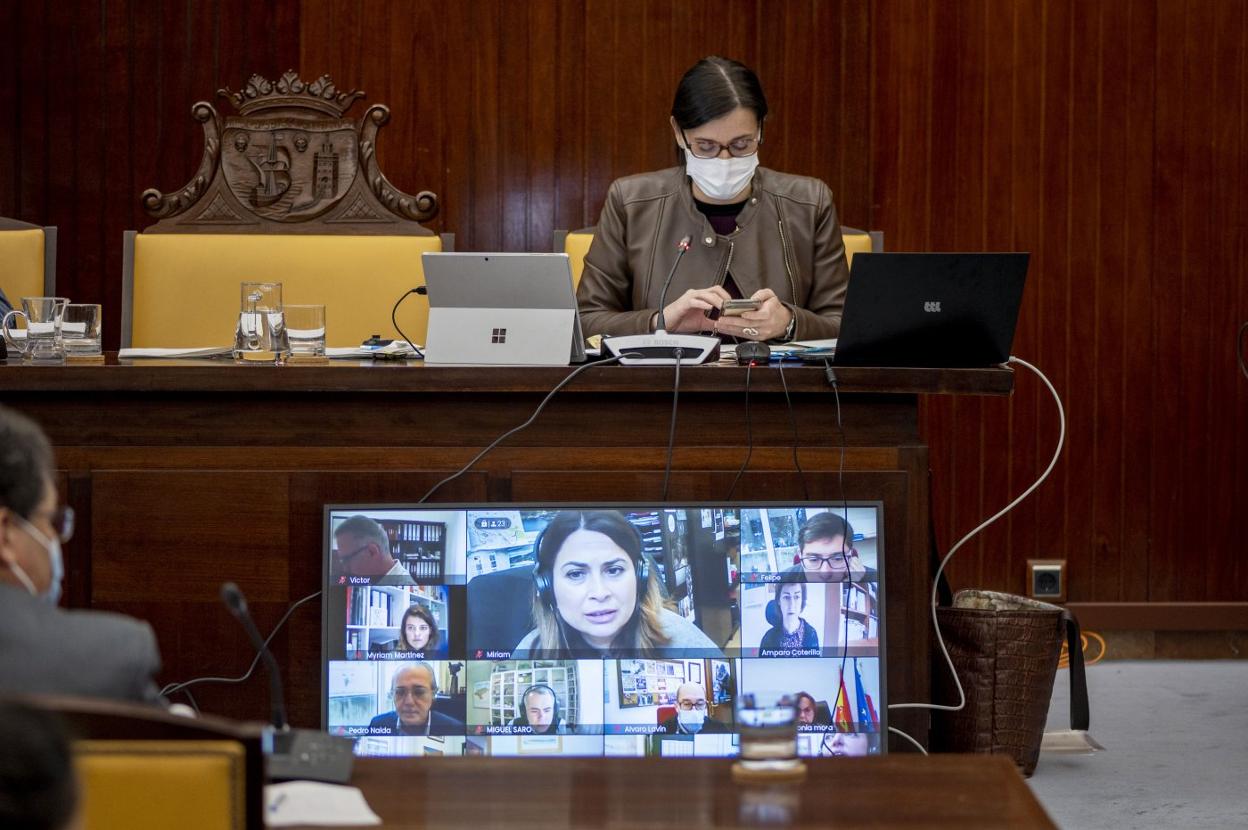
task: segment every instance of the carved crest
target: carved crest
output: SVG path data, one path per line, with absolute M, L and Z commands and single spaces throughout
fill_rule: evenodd
M 231 101 L 238 114 L 221 117 L 209 102 L 196 102 L 191 115 L 204 126 L 204 151 L 197 173 L 187 185 L 170 195 L 151 188 L 141 195 L 144 209 L 160 221 L 146 232 L 238 233 L 242 232 L 368 234 L 429 234 L 421 224 L 437 216 L 437 196 L 425 190 L 414 197 L 396 189 L 379 170 L 375 154 L 377 132 L 390 118 L 385 105 L 372 105 L 358 121 L 345 115 L 364 92 L 340 92 L 327 75 L 306 83 L 291 69 L 275 82 L 254 74 L 241 91 L 218 90 L 218 95 Z

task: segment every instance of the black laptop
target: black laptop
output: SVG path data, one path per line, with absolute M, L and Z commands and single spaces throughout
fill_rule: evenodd
M 1008 360 L 1020 308 L 1029 258 L 1027 253 L 858 253 L 854 257 L 840 332 L 832 364 L 846 366 L 973 368 L 997 365 Z

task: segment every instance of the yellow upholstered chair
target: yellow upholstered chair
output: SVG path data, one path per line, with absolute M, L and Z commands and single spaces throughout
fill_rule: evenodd
M 246 796 L 246 758 L 243 744 L 232 740 L 153 741 L 125 740 L 86 740 L 74 742 L 75 765 L 81 782 L 85 827 L 93 830 L 240 830 L 247 827 Z
M 584 259 L 593 241 L 595 228 L 593 226 L 573 231 L 555 230 L 553 251 L 557 253 L 566 253 L 569 257 L 572 274 L 573 290 L 577 289 L 584 267 Z
M 866 231 L 842 226 L 842 232 L 846 253 L 847 265 L 852 268 L 852 261 L 855 254 L 861 252 L 881 252 L 883 248 L 883 231 Z
M 39 226 L 13 220 L 0 218 L 0 288 L 15 308 L 20 308 L 20 298 L 30 296 L 55 296 L 56 228 Z
M 355 347 L 373 334 L 396 338 L 390 318 L 393 305 L 406 291 L 424 284 L 422 253 L 444 251 L 444 239 L 436 235 L 354 236 L 257 234 L 126 233 L 123 276 L 122 347 L 193 347 L 231 344 L 239 310 L 241 281 L 270 281 L 283 283 L 283 302 L 293 304 L 325 304 L 328 347 Z M 426 298 L 415 295 L 406 299 L 396 316 L 404 333 L 419 345 L 425 342 L 428 308 Z
M 584 259 L 593 240 L 594 228 L 590 227 L 575 231 L 556 230 L 554 237 L 554 251 L 567 253 L 570 257 L 574 290 L 578 285 L 584 265 Z M 883 233 L 879 231 L 865 231 L 843 226 L 842 231 L 846 250 L 847 264 L 851 266 L 854 254 L 860 252 L 879 252 L 883 250 Z
M 75 763 L 83 790 L 83 808 L 86 830 L 262 830 L 263 820 L 264 757 L 262 747 L 263 727 L 207 716 L 193 718 L 177 716 L 157 707 L 103 700 L 54 696 L 26 697 L 23 702 L 58 714 L 74 744 Z

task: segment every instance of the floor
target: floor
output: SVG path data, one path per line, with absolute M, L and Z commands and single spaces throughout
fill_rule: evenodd
M 1107 750 L 1089 755 L 1043 754 L 1029 785 L 1056 823 L 1067 830 L 1154 828 L 1248 828 L 1248 666 L 1242 661 L 1105 661 L 1087 668 L 1090 706 L 1090 735 Z M 1069 729 L 1069 680 L 1066 670 L 1059 670 L 1049 715 L 1048 730 Z

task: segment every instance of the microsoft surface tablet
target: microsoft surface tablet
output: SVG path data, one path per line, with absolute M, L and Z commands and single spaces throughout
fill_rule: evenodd
M 430 305 L 425 362 L 431 364 L 478 365 L 564 365 L 585 360 L 585 350 L 567 254 L 430 252 L 421 255 Z

